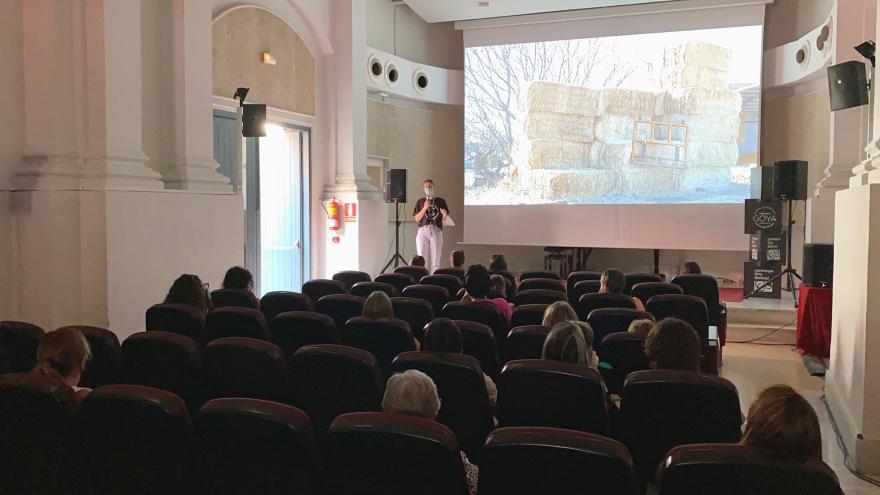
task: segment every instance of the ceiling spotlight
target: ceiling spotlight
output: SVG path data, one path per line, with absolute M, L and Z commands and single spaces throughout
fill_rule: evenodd
M 855 50 L 866 59 L 870 60 L 873 68 L 875 65 L 875 42 L 871 40 L 868 40 L 854 47 Z

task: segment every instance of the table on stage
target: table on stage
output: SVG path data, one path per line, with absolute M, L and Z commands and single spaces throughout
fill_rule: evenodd
M 802 285 L 799 289 L 796 338 L 796 345 L 802 353 L 822 358 L 828 358 L 830 354 L 831 336 L 832 288 L 813 287 Z

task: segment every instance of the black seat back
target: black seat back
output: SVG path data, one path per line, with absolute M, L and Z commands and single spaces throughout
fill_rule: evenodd
M 633 286 L 631 290 L 630 295 L 639 299 L 644 303 L 652 297 L 656 295 L 677 294 L 682 294 L 682 289 L 678 286 L 670 283 L 662 282 L 643 282 Z
M 652 319 L 652 314 L 634 309 L 620 308 L 601 308 L 591 311 L 586 319 L 593 331 L 594 339 L 594 347 L 597 353 L 600 353 L 602 349 L 602 343 L 605 337 L 616 332 L 627 332 L 628 328 L 632 321 L 640 319 Z
M 528 278 L 522 280 L 518 288 L 519 291 L 527 290 L 540 289 L 550 290 L 565 293 L 565 287 L 559 279 L 541 278 Z
M 646 309 L 649 313 L 653 314 L 657 321 L 670 317 L 686 321 L 696 330 L 701 342 L 703 355 L 707 354 L 709 346 L 708 338 L 709 334 L 708 330 L 709 324 L 707 307 L 703 300 L 695 296 L 679 295 L 659 295 L 651 298 L 646 304 Z
M 1 321 L 0 326 L 0 375 L 7 373 L 17 373 L 30 371 L 37 363 L 36 353 L 40 338 L 45 334 L 44 330 L 38 326 L 29 323 L 14 321 Z
M 625 281 L 624 294 L 630 294 L 632 287 L 637 284 L 645 282 L 662 282 L 662 278 L 659 275 L 647 273 L 630 273 L 625 275 Z
M 269 340 L 269 328 L 264 316 L 260 311 L 255 309 L 235 306 L 228 306 L 215 309 L 208 315 L 205 326 L 205 344 L 219 338 L 232 337 L 243 337 L 262 340 Z
M 201 359 L 197 343 L 188 337 L 168 332 L 152 331 L 136 333 L 130 336 L 121 345 L 123 383 L 153 387 L 168 391 L 181 397 L 193 411 L 201 405 L 202 384 L 201 379 Z
M 145 317 L 146 331 L 162 331 L 180 334 L 190 338 L 198 343 L 202 343 L 204 338 L 205 314 L 195 307 L 183 304 L 169 303 L 163 303 L 154 305 L 147 309 Z
M 511 328 L 529 325 L 542 325 L 544 314 L 549 304 L 523 304 L 515 307 L 511 319 Z
M 333 319 L 326 314 L 308 311 L 291 311 L 277 315 L 271 324 L 271 341 L 281 349 L 285 357 L 290 357 L 301 347 L 308 345 L 321 344 L 340 344 L 341 340 L 339 332 Z
M 569 302 L 576 303 L 582 295 L 586 294 L 599 293 L 601 285 L 599 280 L 583 280 L 576 282 L 574 286 L 569 285 L 567 289 L 567 294 Z
M 212 307 L 216 309 L 218 308 L 234 306 L 254 309 L 258 309 L 258 300 L 250 291 L 242 289 L 218 289 L 211 292 L 211 297 Z
M 436 274 L 423 277 L 418 283 L 422 285 L 433 285 L 446 288 L 450 296 L 451 297 L 455 296 L 463 287 L 461 279 L 453 275 L 443 274 Z
M 269 342 L 241 337 L 228 337 L 214 340 L 206 346 L 203 352 L 203 372 L 206 385 L 207 398 L 242 397 L 276 401 L 285 403 L 289 401 L 288 374 L 282 352 L 277 346 Z
M 342 331 L 342 342 L 346 345 L 368 351 L 376 357 L 383 372 L 383 376 L 387 376 L 392 362 L 397 355 L 403 352 L 415 350 L 415 341 L 409 326 L 405 321 L 394 318 L 373 319 L 364 317 L 355 317 L 348 321 Z
M 436 384 L 441 402 L 441 406 L 437 420 L 452 429 L 462 448 L 471 459 L 478 459 L 480 450 L 489 432 L 494 426 L 493 419 L 482 370 L 477 360 L 469 355 L 429 352 L 403 352 L 394 361 L 391 368 L 392 372 L 401 372 L 411 369 L 418 370 L 428 375 Z
M 590 313 L 594 310 L 604 308 L 624 308 L 635 309 L 635 304 L 631 297 L 623 294 L 603 293 L 589 293 L 583 295 L 579 298 L 578 303 L 574 306 L 580 320 L 586 321 Z
M 515 305 L 518 306 L 530 304 L 544 304 L 548 305 L 558 301 L 564 301 L 566 297 L 565 293 L 560 291 L 543 289 L 532 289 L 528 290 L 519 290 L 514 300 Z
M 271 324 L 272 320 L 279 314 L 291 311 L 314 311 L 314 306 L 312 300 L 306 295 L 301 293 L 284 291 L 267 292 L 260 300 L 260 308 L 266 318 L 267 322 Z
M 316 311 L 328 315 L 333 319 L 337 329 L 342 330 L 348 320 L 363 313 L 363 307 L 366 300 L 362 297 L 345 294 L 332 294 L 323 297 L 316 302 Z
M 540 359 L 542 355 L 543 346 L 547 336 L 551 328 L 540 325 L 527 325 L 512 328 L 508 335 L 504 350 L 504 362 L 525 359 Z
M 387 283 L 395 287 L 397 294 L 401 294 L 406 287 L 415 283 L 413 279 L 410 275 L 401 273 L 387 273 L 376 276 L 375 280 L 376 282 Z
M 457 277 L 463 284 L 465 279 L 465 272 L 464 268 L 456 267 L 446 267 L 444 268 L 438 268 L 434 273 L 436 276 L 437 274 L 444 275 L 451 275 Z
M 335 273 L 332 277 L 332 280 L 343 282 L 346 291 L 350 290 L 353 285 L 360 282 L 370 282 L 372 279 L 368 273 L 361 271 L 349 270 L 351 271 L 343 271 Z
M 603 377 L 610 393 L 619 394 L 626 378 L 631 372 L 651 369 L 644 348 L 645 337 L 637 334 L 626 332 L 618 332 L 607 335 L 603 340 L 601 346 L 602 352 L 600 359 L 609 365 L 610 369 L 603 373 Z
M 558 273 L 553 271 L 547 270 L 531 270 L 522 272 L 520 276 L 520 281 L 522 282 L 526 280 L 533 279 L 547 279 L 560 280 L 560 277 Z
M 446 303 L 450 301 L 450 293 L 446 288 L 435 285 L 416 284 L 406 287 L 401 295 L 404 297 L 416 298 L 425 300 L 431 303 L 435 315 L 440 313 Z
M 121 350 L 118 338 L 112 331 L 98 327 L 88 326 L 70 326 L 65 328 L 73 329 L 82 333 L 89 343 L 91 351 L 91 358 L 83 374 L 80 379 L 79 386 L 90 388 L 95 388 L 99 386 L 120 383 L 121 371 Z
M 397 290 L 393 285 L 383 282 L 357 282 L 352 286 L 350 291 L 352 295 L 362 297 L 366 299 L 371 294 L 378 291 L 383 292 L 390 297 L 396 297 L 398 294 Z
M 477 322 L 489 326 L 493 331 L 495 335 L 496 341 L 501 349 L 503 349 L 508 327 L 507 323 L 504 317 L 496 306 L 489 302 L 455 301 L 445 305 L 439 316 L 455 320 L 464 320 Z
M 435 315 L 433 307 L 430 302 L 420 298 L 402 297 L 391 298 L 395 317 L 405 321 L 410 325 L 410 328 L 417 340 L 422 341 L 424 333 L 424 327 L 433 320 Z
M 318 279 L 313 279 L 304 283 L 302 287 L 302 293 L 308 296 L 313 303 L 316 303 L 322 297 L 333 294 L 346 294 L 346 288 L 344 283 L 338 280 Z
M 394 273 L 406 274 L 410 276 L 414 282 L 420 281 L 422 277 L 429 275 L 428 270 L 424 267 L 415 266 L 411 265 L 403 265 L 394 269 Z
M 498 377 L 500 373 L 499 351 L 495 336 L 490 327 L 484 324 L 463 320 L 456 320 L 455 322 L 462 334 L 463 346 L 463 353 L 473 357 L 478 360 L 483 371 L 495 381 Z

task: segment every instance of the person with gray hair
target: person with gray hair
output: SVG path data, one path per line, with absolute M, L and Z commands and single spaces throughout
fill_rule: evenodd
M 422 372 L 415 369 L 392 375 L 388 380 L 382 402 L 382 410 L 386 412 L 415 416 L 435 421 L 441 405 L 436 386 L 432 379 Z M 470 463 L 465 454 L 460 452 L 470 495 L 475 495 L 477 490 L 479 469 Z
M 553 326 L 545 341 L 542 351 L 542 359 L 546 359 L 583 365 L 598 370 L 599 360 L 593 348 L 593 334 L 592 329 L 587 323 L 578 321 L 562 321 Z

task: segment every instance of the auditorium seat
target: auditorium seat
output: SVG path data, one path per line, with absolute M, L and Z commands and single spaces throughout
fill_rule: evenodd
M 429 275 L 429 271 L 424 267 L 409 265 L 403 265 L 394 269 L 394 273 L 405 274 L 410 276 L 414 280 L 412 281 L 418 282 L 423 277 Z
M 674 448 L 666 455 L 658 473 L 658 495 L 704 495 L 711 488 L 712 495 L 778 495 L 782 494 L 801 495 L 843 495 L 836 474 L 823 461 L 793 462 L 771 457 L 766 453 L 747 446 L 724 444 L 694 444 Z
M 740 440 L 742 419 L 738 395 L 736 387 L 726 379 L 697 372 L 673 370 L 648 370 L 632 372 L 625 380 L 621 394 L 620 415 L 620 437 L 632 454 L 637 472 L 644 483 L 652 481 L 656 467 L 670 449 L 677 446 L 695 443 L 736 443 Z
M 383 282 L 357 282 L 351 287 L 350 294 L 361 297 L 366 299 L 371 293 L 378 291 L 384 292 L 389 297 L 396 297 L 398 293 L 394 286 Z
M 181 398 L 172 393 L 155 388 L 136 385 L 109 385 L 94 390 L 84 400 L 80 409 L 79 418 L 87 454 L 96 487 L 96 493 L 111 495 L 127 493 L 154 494 L 188 494 L 192 492 L 189 484 L 191 423 L 187 408 Z
M 286 358 L 290 357 L 300 348 L 307 345 L 322 344 L 341 344 L 341 337 L 334 321 L 330 316 L 320 313 L 308 311 L 291 311 L 277 315 L 271 323 L 271 341 L 279 347 Z
M 443 268 L 438 268 L 434 273 L 436 276 L 437 274 L 444 275 L 451 275 L 457 277 L 461 283 L 464 283 L 465 277 L 465 272 L 464 268 L 456 267 L 447 267 Z
M 433 320 L 435 315 L 433 307 L 430 302 L 420 298 L 406 297 L 396 297 L 392 299 L 392 305 L 395 317 L 405 321 L 410 325 L 410 329 L 418 341 L 423 341 L 424 327 Z
M 201 404 L 202 387 L 201 378 L 201 359 L 197 343 L 188 337 L 168 332 L 152 331 L 136 333 L 126 338 L 121 347 L 122 365 L 122 383 L 154 387 L 171 392 L 181 397 L 193 411 Z
M 516 306 L 512 314 L 511 321 L 511 326 L 512 328 L 529 325 L 541 325 L 543 321 L 543 317 L 547 307 L 550 306 L 547 304 L 526 304 Z
M 306 412 L 311 419 L 316 434 L 320 438 L 325 434 L 333 420 L 340 414 L 362 411 L 379 411 L 384 387 L 380 369 L 376 358 L 367 351 L 339 345 L 311 345 L 300 348 L 289 360 L 288 364 L 293 404 Z
M 631 372 L 651 369 L 644 348 L 645 337 L 630 332 L 617 332 L 605 336 L 601 343 L 602 354 L 600 356 L 601 361 L 609 365 L 610 369 L 602 369 L 603 378 L 610 393 L 619 394 L 626 378 Z
M 568 300 L 574 304 L 578 301 L 582 295 L 586 294 L 599 293 L 601 286 L 600 282 L 597 280 L 583 280 L 567 287 L 567 294 Z
M 0 377 L 0 494 L 55 494 L 88 495 L 93 493 L 90 473 L 83 454 L 82 441 L 75 424 L 75 401 L 73 389 L 45 376 L 23 373 L 9 373 Z
M 332 276 L 332 280 L 339 281 L 343 283 L 346 291 L 349 291 L 354 284 L 361 282 L 368 282 L 372 281 L 371 277 L 368 273 L 361 271 L 356 271 L 352 270 L 350 271 L 341 271 L 336 273 Z
M 433 285 L 416 284 L 406 287 L 401 295 L 406 297 L 422 299 L 431 303 L 434 314 L 436 315 L 440 313 L 445 305 L 451 300 L 451 296 L 449 292 L 446 288 Z
M 586 321 L 590 313 L 595 309 L 610 308 L 622 308 L 635 309 L 635 305 L 631 297 L 622 294 L 602 293 L 589 293 L 581 296 L 574 307 L 580 320 Z
M 401 319 L 393 318 L 373 319 L 359 316 L 350 319 L 345 325 L 341 332 L 342 342 L 346 345 L 368 351 L 376 357 L 384 377 L 388 377 L 390 367 L 393 360 L 399 353 L 415 350 L 415 342 L 409 325 Z
M 438 422 L 416 417 L 387 413 L 353 413 L 340 416 L 333 423 L 327 436 L 324 460 L 325 470 L 324 487 L 326 495 L 468 495 L 468 490 L 457 440 L 451 430 Z
M 557 272 L 546 270 L 531 270 L 522 272 L 520 276 L 520 282 L 530 279 L 549 279 L 560 280 L 560 276 Z
M 265 294 L 260 301 L 260 308 L 266 318 L 267 322 L 271 324 L 272 320 L 279 314 L 291 311 L 314 311 L 313 301 L 306 295 L 301 293 L 284 291 L 274 291 Z
M 451 298 L 457 295 L 459 291 L 463 288 L 462 281 L 457 277 L 452 275 L 436 274 L 423 277 L 418 283 L 422 285 L 432 285 L 446 288 Z
M 183 304 L 167 303 L 155 304 L 147 309 L 145 317 L 146 331 L 164 331 L 179 334 L 190 338 L 198 343 L 202 343 L 204 338 L 205 314 L 196 307 Z
M 211 304 L 214 309 L 225 307 L 241 307 L 254 309 L 258 309 L 258 303 L 255 297 L 250 291 L 242 289 L 218 289 L 211 292 Z
M 329 316 L 334 320 L 337 328 L 341 331 L 347 321 L 351 318 L 362 315 L 365 299 L 361 297 L 347 294 L 332 294 L 323 297 L 316 302 L 316 311 Z
M 193 418 L 194 440 L 194 457 L 199 489 L 205 494 L 234 495 L 250 493 L 266 495 L 281 495 L 291 493 L 309 495 L 318 493 L 317 460 L 311 423 L 306 413 L 292 406 L 268 401 L 240 398 L 213 399 L 204 405 Z
M 504 362 L 526 359 L 540 359 L 542 355 L 543 346 L 547 336 L 551 328 L 540 325 L 527 325 L 512 328 L 509 333 L 503 350 Z
M 234 306 L 229 306 L 216 309 L 207 316 L 205 327 L 205 344 L 219 338 L 230 337 L 244 337 L 263 340 L 269 340 L 269 329 L 265 317 L 259 310 Z
M 631 290 L 630 295 L 639 299 L 644 303 L 648 301 L 652 297 L 656 295 L 678 294 L 682 294 L 682 290 L 679 286 L 665 282 L 643 282 L 633 286 Z
M 519 290 L 516 295 L 514 301 L 515 306 L 527 305 L 528 304 L 544 304 L 548 305 L 558 301 L 564 301 L 566 298 L 565 293 L 553 290 L 539 289 L 532 289 L 530 290 Z
M 478 360 L 483 371 L 494 380 L 497 380 L 500 372 L 499 351 L 495 336 L 490 327 L 484 324 L 463 320 L 454 321 L 461 331 L 463 343 L 463 353 L 473 357 Z
M 608 495 L 639 495 L 631 457 L 625 446 L 609 438 L 577 431 L 539 427 L 508 427 L 497 429 L 491 433 L 484 448 L 481 460 L 479 480 L 479 495 L 579 494 L 584 493 Z
M 647 282 L 662 282 L 660 275 L 647 273 L 630 273 L 625 275 L 625 281 L 624 294 L 630 294 L 632 287 L 637 284 Z
M 582 281 L 600 281 L 602 273 L 597 271 L 574 271 L 568 274 L 566 287 L 570 288 Z
M 395 287 L 397 294 L 401 294 L 406 287 L 415 283 L 413 279 L 410 275 L 401 273 L 387 273 L 376 276 L 375 280 L 376 282 L 387 283 Z
M 241 397 L 268 400 L 287 403 L 290 399 L 289 394 L 288 373 L 281 349 L 269 342 L 243 337 L 228 337 L 212 341 L 203 349 L 203 374 L 206 387 L 207 399 L 230 397 Z
M 623 308 L 600 308 L 590 312 L 586 320 L 590 325 L 593 331 L 594 339 L 594 347 L 597 353 L 601 353 L 603 339 L 608 335 L 618 332 L 627 332 L 631 322 L 640 319 L 653 319 L 652 315 L 646 312 L 633 309 Z
M 85 371 L 80 378 L 79 387 L 95 388 L 99 386 L 120 383 L 121 367 L 121 352 L 119 340 L 115 333 L 106 329 L 90 326 L 69 326 L 61 328 L 68 328 L 76 330 L 82 333 L 89 343 L 91 351 L 91 358 L 87 365 Z
M 461 301 L 455 301 L 445 305 L 438 316 L 456 320 L 462 320 L 471 321 L 484 324 L 491 328 L 495 335 L 496 341 L 502 350 L 504 347 L 504 343 L 508 329 L 508 324 L 499 310 L 494 304 L 487 302 Z
M 609 434 L 609 420 L 605 386 L 598 371 L 581 365 L 547 360 L 519 360 L 508 362 L 503 368 L 498 385 L 497 412 L 500 426 L 538 426 L 569 429 L 604 435 Z
M 529 278 L 521 281 L 517 291 L 519 292 L 527 290 L 539 289 L 550 290 L 558 292 L 565 293 L 565 288 L 562 282 L 558 279 L 538 278 Z
M 322 297 L 333 294 L 345 294 L 346 290 L 345 285 L 340 281 L 324 279 L 313 279 L 304 283 L 302 287 L 302 293 L 308 296 L 313 303 L 316 303 Z
M 692 325 L 700 338 L 701 342 L 703 355 L 707 355 L 709 347 L 708 314 L 705 302 L 696 296 L 680 295 L 660 295 L 653 297 L 646 302 L 646 311 L 654 315 L 657 321 L 669 317 L 681 319 Z
M 718 285 L 716 279 L 710 275 L 694 274 L 686 274 L 675 277 L 672 281 L 672 283 L 682 288 L 684 294 L 699 297 L 706 303 L 710 325 L 718 326 L 718 335 L 721 345 L 725 345 L 726 339 L 727 315 L 727 308 L 725 304 L 720 301 Z
M 391 372 L 395 373 L 413 369 L 418 370 L 428 375 L 436 384 L 441 405 L 437 420 L 448 427 L 454 432 L 461 447 L 472 461 L 478 462 L 479 454 L 488 434 L 495 427 L 482 369 L 478 361 L 470 355 L 419 351 L 401 353 L 392 363 Z
M 40 338 L 46 333 L 39 326 L 28 323 L 16 321 L 0 321 L 0 375 L 7 373 L 26 372 L 31 370 L 36 364 L 36 352 Z

